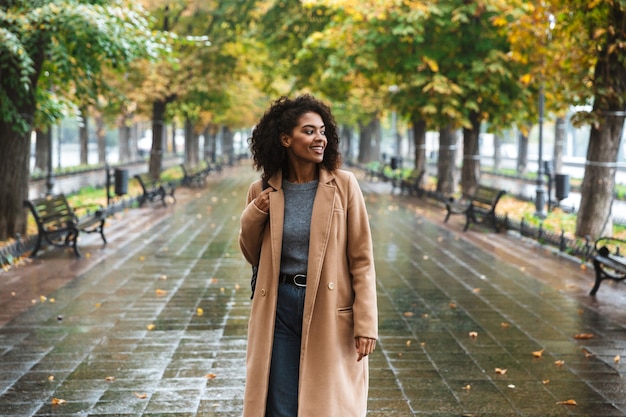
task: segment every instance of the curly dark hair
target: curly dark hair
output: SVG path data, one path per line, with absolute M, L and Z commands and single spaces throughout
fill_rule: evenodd
M 333 170 L 341 167 L 341 155 L 339 151 L 339 137 L 336 123 L 329 107 L 321 101 L 306 93 L 293 99 L 284 96 L 273 102 L 253 130 L 252 135 L 248 140 L 253 159 L 253 165 L 257 171 L 262 171 L 262 178 L 266 181 L 281 169 L 285 174 L 288 169 L 286 149 L 282 145 L 280 139 L 281 134 L 291 135 L 293 130 L 297 126 L 299 118 L 304 114 L 311 112 L 319 114 L 324 123 L 327 143 L 322 164 L 327 170 Z

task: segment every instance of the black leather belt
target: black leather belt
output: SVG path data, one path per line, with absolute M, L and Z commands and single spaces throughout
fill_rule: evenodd
M 279 280 L 280 284 L 288 284 L 300 287 L 306 287 L 306 275 L 304 274 L 284 274 L 280 273 Z

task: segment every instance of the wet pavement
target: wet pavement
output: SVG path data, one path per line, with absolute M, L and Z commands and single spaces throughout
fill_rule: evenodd
M 107 247 L 88 236 L 79 243 L 85 256 L 77 261 L 70 252 L 50 251 L 28 265 L 0 274 L 0 416 L 241 416 L 245 372 L 246 327 L 249 310 L 249 268 L 241 257 L 237 243 L 239 219 L 248 185 L 256 176 L 246 164 L 227 169 L 222 177 L 210 177 L 205 190 L 180 190 L 175 205 L 134 209 L 110 221 Z M 587 296 L 593 280 L 593 270 L 514 235 L 494 234 L 475 226 L 463 234 L 461 218 L 444 225 L 442 208 L 417 198 L 390 195 L 390 184 L 362 181 L 371 217 L 378 277 L 380 340 L 376 351 L 371 357 L 369 416 L 534 416 L 626 416 L 626 286 L 604 282 L 596 297 Z

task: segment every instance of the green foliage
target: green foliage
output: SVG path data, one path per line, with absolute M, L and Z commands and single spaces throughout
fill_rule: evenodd
M 122 70 L 132 61 L 141 56 L 157 57 L 161 46 L 160 41 L 152 37 L 144 11 L 130 2 L 119 0 L 100 1 L 58 0 L 34 2 L 14 2 L 0 12 L 0 98 L 0 120 L 9 123 L 15 131 L 24 134 L 29 130 L 35 117 L 42 127 L 50 124 L 61 115 L 62 102 L 70 102 L 87 97 L 95 98 L 107 83 L 99 76 L 104 66 Z M 33 114 L 34 108 L 38 111 L 37 115 Z

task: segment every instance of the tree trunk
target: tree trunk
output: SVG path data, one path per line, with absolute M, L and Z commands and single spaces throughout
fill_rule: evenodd
M 222 126 L 222 153 L 227 156 L 228 165 L 232 165 L 235 159 L 234 156 L 234 136 L 232 130 L 227 126 Z
M 359 148 L 358 163 L 366 163 L 370 162 L 375 158 L 372 158 L 372 145 L 376 127 L 376 120 L 377 119 L 373 118 L 366 124 L 359 122 Z
M 494 171 L 497 172 L 500 170 L 502 163 L 502 143 L 501 139 L 498 135 L 494 135 L 493 143 L 493 147 L 494 155 L 493 154 L 494 162 Z
M 613 200 L 617 159 L 624 120 L 623 117 L 609 117 L 605 119 L 598 129 L 592 125 L 586 163 L 585 173 L 581 187 L 581 202 L 577 217 L 576 230 L 576 235 L 581 237 L 590 236 L 595 239 L 603 235 L 612 236 L 611 208 Z
M 198 164 L 199 160 L 199 139 L 198 135 L 194 132 L 194 126 L 193 122 L 189 119 L 185 119 L 184 130 L 185 141 L 184 146 L 185 151 L 184 160 L 187 163 L 194 165 Z
M 88 165 L 88 144 L 89 140 L 88 125 L 88 110 L 85 108 L 80 109 L 81 122 L 79 125 L 79 134 L 80 156 L 80 165 Z
M 427 169 L 426 158 L 426 122 L 418 115 L 414 115 L 412 123 L 413 125 L 413 138 L 415 147 L 414 151 L 415 167 L 418 172 Z M 422 183 L 418 185 L 421 187 L 425 181 L 426 175 L 423 175 L 421 181 Z
M 470 118 L 472 129 L 463 128 L 463 160 L 461 172 L 461 187 L 464 195 L 474 195 L 480 179 L 480 163 L 479 146 L 480 122 L 476 113 L 471 113 Z
M 604 52 L 611 49 L 605 46 L 600 50 L 594 70 L 594 99 L 593 112 L 599 119 L 597 124 L 592 124 L 588 149 L 585 173 L 581 187 L 581 201 L 576 224 L 576 235 L 581 237 L 588 236 L 595 239 L 603 235 L 612 235 L 611 209 L 613 198 L 619 148 L 624 126 L 626 106 L 624 99 L 626 95 L 626 66 L 623 60 L 623 55 L 618 52 L 609 53 Z M 606 27 L 614 27 L 623 28 L 623 23 L 626 19 L 626 10 L 620 2 L 613 2 Z M 608 45 L 620 43 L 623 30 L 607 31 L 605 40 Z
M 131 159 L 130 136 L 131 134 L 129 124 L 129 119 L 128 115 L 122 115 L 118 120 L 118 153 L 119 151 L 118 158 L 120 162 L 126 162 Z
M 36 130 L 35 158 L 35 170 L 38 170 L 42 172 L 47 172 L 48 164 L 49 153 L 53 151 L 50 148 L 50 141 L 46 133 L 41 130 Z
M 341 129 L 341 133 L 340 137 L 341 143 L 341 151 L 343 156 L 344 162 L 351 162 L 352 158 L 352 136 L 353 132 L 351 127 L 347 125 L 343 125 Z
M 17 236 L 17 234 L 26 234 L 26 212 L 23 207 L 23 201 L 28 199 L 29 180 L 30 132 L 24 136 L 15 132 L 11 124 L 0 122 L 0 242 Z
M 154 179 L 159 179 L 162 168 L 164 134 L 164 121 L 166 106 L 166 102 L 163 100 L 158 100 L 153 103 L 152 120 L 152 135 L 153 133 L 152 145 L 149 162 L 149 172 Z
M 553 173 L 562 173 L 563 165 L 563 160 L 564 148 L 566 136 L 566 121 L 564 117 L 557 117 L 555 123 L 555 141 L 554 145 L 553 168 Z
M 519 176 L 524 176 L 527 174 L 528 158 L 528 135 L 520 130 L 518 137 L 518 144 L 517 167 L 517 172 Z
M 97 114 L 95 118 L 96 128 L 96 133 L 98 148 L 98 160 L 99 164 L 106 164 L 107 160 L 106 155 L 106 130 L 104 120 L 101 114 Z
M 454 179 L 456 144 L 456 139 L 455 130 L 450 126 L 441 129 L 439 133 L 439 154 L 438 158 L 437 191 L 444 194 L 453 194 L 456 190 Z

